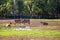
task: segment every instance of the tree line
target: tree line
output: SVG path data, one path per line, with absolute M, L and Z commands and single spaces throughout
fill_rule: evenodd
M 60 0 L 16 0 L 16 8 L 14 9 L 14 0 L 0 0 L 0 18 L 14 18 L 14 10 L 17 10 L 16 11 L 16 16 L 15 14 L 16 18 L 44 18 L 42 19 L 49 18 L 47 19 L 54 18 L 60 18 Z

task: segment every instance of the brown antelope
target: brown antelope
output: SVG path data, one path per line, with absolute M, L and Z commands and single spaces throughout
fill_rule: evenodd
M 44 25 L 48 25 L 48 23 L 46 22 L 39 22 L 42 23 Z

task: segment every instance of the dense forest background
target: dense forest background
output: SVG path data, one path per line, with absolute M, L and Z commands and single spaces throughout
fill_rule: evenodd
M 39 18 L 46 19 L 55 19 L 56 17 L 56 19 L 60 18 L 60 0 L 16 0 L 15 3 L 17 5 L 14 5 L 14 0 L 0 0 L 0 19 L 3 18 L 37 18 L 41 19 Z M 14 13 L 14 11 L 15 11 L 15 12 Z

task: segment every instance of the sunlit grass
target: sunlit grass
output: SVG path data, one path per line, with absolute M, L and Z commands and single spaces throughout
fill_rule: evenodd
M 60 21 L 60 19 L 30 19 L 30 21 L 35 20 L 47 21 L 58 21 L 56 22 Z
M 60 31 L 59 30 L 19 30 L 18 31 L 13 29 L 13 28 L 10 29 L 5 29 L 4 27 L 6 26 L 6 24 L 0 24 L 0 26 L 1 28 L 4 28 L 4 29 L 0 29 L 0 36 L 33 36 L 33 37 L 42 37 L 42 36 L 45 36 L 45 37 L 54 37 L 57 36 L 60 37 Z M 39 29 L 56 29 L 56 28 L 60 28 L 60 26 L 40 26 L 40 27 L 31 27 L 31 29 L 34 29 L 35 28 L 36 29 L 37 28 L 38 29 L 39 28 Z M 60 19 L 56 19 L 54 20 L 52 19 L 52 20 L 44 19 L 44 21 L 60 21 Z M 12 27 L 19 27 L 19 25 L 17 24 L 16 25 L 12 24 Z M 35 20 L 42 20 L 43 21 L 43 19 L 35 19 Z M 34 19 L 30 19 L 30 20 L 34 20 Z
M 60 26 L 37 26 L 39 27 L 34 26 L 30 28 L 33 29 L 51 29 L 49 30 L 53 29 L 57 29 L 60 28 Z
M 60 36 L 60 32 L 56 30 L 21 30 L 17 31 L 12 29 L 8 30 L 10 29 L 6 29 L 4 30 L 0 30 L 0 36 L 27 36 L 40 37 L 45 36 L 45 37 L 49 36 L 49 37 L 53 36 L 52 37 L 56 36 Z
M 0 28 L 6 27 L 6 24 L 2 23 L 4 24 L 0 24 Z M 19 27 L 19 25 L 17 24 L 11 24 L 12 27 Z

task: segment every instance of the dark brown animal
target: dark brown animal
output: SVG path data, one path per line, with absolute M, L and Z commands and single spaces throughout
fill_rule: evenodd
M 26 19 L 23 21 L 22 22 L 22 23 L 26 23 L 30 24 L 30 20 Z
M 30 24 L 30 20 L 28 19 L 20 19 L 22 20 L 19 19 L 14 21 L 16 22 L 14 23 L 26 23 Z
M 21 20 L 17 19 L 19 20 L 15 20 L 15 23 L 21 23 Z
M 46 22 L 39 22 L 42 23 L 44 25 L 48 25 L 48 23 Z

